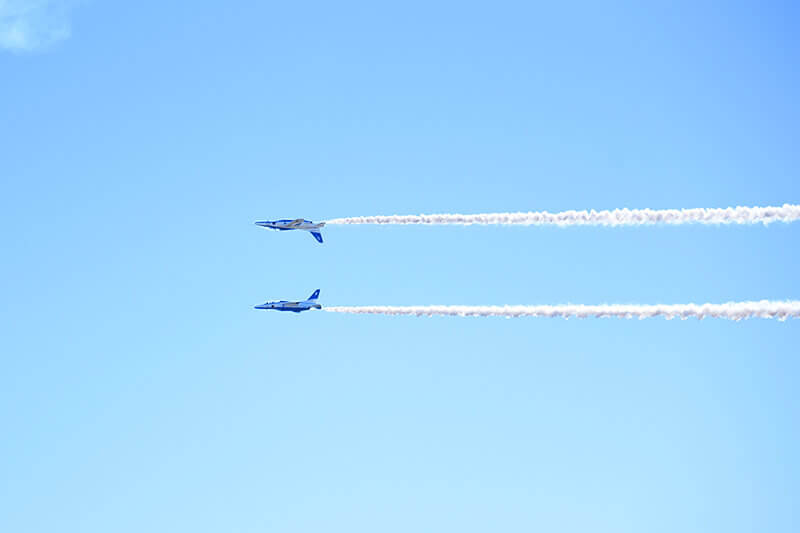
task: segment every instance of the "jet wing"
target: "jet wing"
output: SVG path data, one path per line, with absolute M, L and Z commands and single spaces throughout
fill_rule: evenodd
M 303 220 L 304 219 L 296 219 L 287 225 L 290 227 L 296 227 L 302 224 Z
M 311 235 L 320 243 L 323 243 L 323 239 L 321 233 L 317 232 L 311 231 Z

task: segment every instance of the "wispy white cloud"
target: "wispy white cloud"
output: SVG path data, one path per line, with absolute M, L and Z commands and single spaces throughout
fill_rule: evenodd
M 68 38 L 71 33 L 70 22 L 68 16 L 69 10 L 75 3 L 70 0 L 0 0 L 0 48 L 18 51 L 29 51 L 39 49 Z

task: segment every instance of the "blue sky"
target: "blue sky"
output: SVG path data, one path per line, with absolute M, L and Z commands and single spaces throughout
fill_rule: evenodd
M 800 226 L 605 228 L 447 227 L 329 227 L 322 246 L 306 234 L 265 232 L 251 222 L 276 218 L 634 207 L 668 208 L 799 203 L 798 7 L 786 2 L 707 2 L 534 5 L 508 2 L 300 3 L 280 6 L 256 2 L 176 4 L 0 1 L 0 235 L 4 244 L 0 317 L 0 528 L 4 531 L 532 531 L 797 531 L 800 524 L 799 322 L 650 321 L 425 318 L 269 313 L 251 309 L 267 299 L 301 299 L 320 287 L 322 305 L 637 303 L 718 302 L 755 299 L 799 299 Z

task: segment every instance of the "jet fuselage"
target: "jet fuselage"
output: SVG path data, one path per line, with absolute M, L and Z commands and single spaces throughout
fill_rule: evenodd
M 325 226 L 325 222 L 315 223 L 313 221 L 302 219 L 279 219 L 281 220 L 267 221 L 258 221 L 254 223 L 261 227 L 280 231 L 295 230 L 302 230 L 309 231 L 318 242 L 322 243 L 323 241 L 320 229 Z
M 298 313 L 312 309 L 321 309 L 322 307 L 317 301 L 320 292 L 318 288 L 307 300 L 301 301 L 277 301 L 269 302 L 253 307 L 256 309 L 283 311 L 293 312 Z

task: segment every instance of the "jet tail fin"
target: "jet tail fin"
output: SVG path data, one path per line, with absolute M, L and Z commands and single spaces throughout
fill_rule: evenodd
M 309 301 L 316 300 L 318 297 L 320 293 L 320 289 L 316 289 L 308 299 Z
M 311 231 L 311 235 L 320 243 L 323 243 L 323 239 L 321 233 L 316 231 Z

